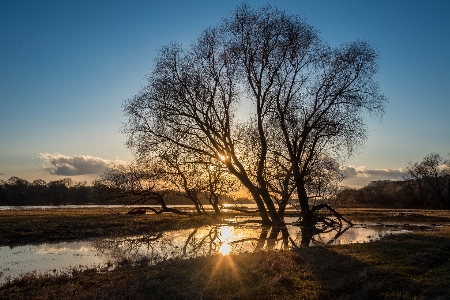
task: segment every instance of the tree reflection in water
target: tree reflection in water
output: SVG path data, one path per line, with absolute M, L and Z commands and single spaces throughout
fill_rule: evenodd
M 248 226 L 218 225 L 186 230 L 163 232 L 141 236 L 99 240 L 92 243 L 99 255 L 104 256 L 109 260 L 116 263 L 124 260 L 135 262 L 144 260 L 154 264 L 169 259 L 181 259 L 220 254 L 224 255 L 267 250 L 280 250 L 312 246 L 332 243 L 348 229 L 341 227 L 331 228 L 327 227 L 306 229 L 295 226 L 276 227 L 256 226 Z

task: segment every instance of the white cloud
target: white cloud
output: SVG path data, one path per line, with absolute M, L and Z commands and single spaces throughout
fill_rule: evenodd
M 347 178 L 353 178 L 358 177 L 362 178 L 375 177 L 383 177 L 383 178 L 396 180 L 397 179 L 402 179 L 402 176 L 405 172 L 401 169 L 368 169 L 367 170 L 365 166 L 343 166 L 342 169 L 345 170 L 346 174 L 347 174 Z
M 372 181 L 381 180 L 403 180 L 404 171 L 401 169 L 367 169 L 363 166 L 343 166 L 342 169 L 346 172 L 347 176 L 345 182 L 351 186 L 356 187 L 362 187 L 366 185 Z
M 100 174 L 107 168 L 117 164 L 125 163 L 119 160 L 113 161 L 91 156 L 85 156 L 81 155 L 72 157 L 63 155 L 59 153 L 50 154 L 48 153 L 41 153 L 40 156 L 43 159 L 48 163 L 53 166 L 44 168 L 51 174 L 54 175 L 71 176 L 91 174 Z

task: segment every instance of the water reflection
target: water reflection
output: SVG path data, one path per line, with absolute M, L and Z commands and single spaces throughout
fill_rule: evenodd
M 77 266 L 93 266 L 100 265 L 105 263 L 104 259 L 96 255 L 96 250 L 89 241 L 76 242 L 53 244 L 32 245 L 20 246 L 12 248 L 8 247 L 0 247 L 0 283 L 5 282 L 8 277 L 15 277 L 21 274 L 32 272 L 50 272 L 56 274 Z
M 275 227 L 264 227 L 253 222 L 246 223 L 235 219 L 233 223 L 214 226 L 207 226 L 194 229 L 164 232 L 157 233 L 141 236 L 134 236 L 69 243 L 51 244 L 45 244 L 37 246 L 0 247 L 0 283 L 5 281 L 8 276 L 14 277 L 35 270 L 39 272 L 52 272 L 56 273 L 70 267 L 95 265 L 105 267 L 113 267 L 123 261 L 136 262 L 144 260 L 153 264 L 169 259 L 183 259 L 209 255 L 225 255 L 259 251 L 288 249 L 320 245 L 330 245 L 369 242 L 390 234 L 406 232 L 413 229 L 425 230 L 432 228 L 425 226 L 393 226 L 359 225 L 351 227 L 329 228 L 329 227 L 305 229 L 297 226 Z
M 224 242 L 221 246 L 219 250 L 221 254 L 225 256 L 226 255 L 230 254 L 231 250 L 231 246 L 228 243 Z
M 236 226 L 221 225 L 217 226 L 211 226 L 194 229 L 160 233 L 155 235 L 97 240 L 92 243 L 98 254 L 112 261 L 123 259 L 134 261 L 145 258 L 154 264 L 167 259 L 180 259 L 219 254 L 225 255 L 268 250 L 281 250 L 322 245 L 332 245 L 352 243 L 362 243 L 376 240 L 388 234 L 407 232 L 403 227 L 393 228 L 382 226 L 363 226 L 328 228 L 330 227 L 306 229 L 294 226 L 278 227 L 266 227 L 254 225 L 242 225 Z

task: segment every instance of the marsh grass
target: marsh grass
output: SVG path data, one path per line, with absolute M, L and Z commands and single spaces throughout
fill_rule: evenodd
M 127 215 L 128 208 L 114 208 L 121 214 L 117 214 L 106 208 L 94 207 L 92 208 L 83 208 L 69 209 L 65 208 L 42 210 L 37 209 L 9 210 L 0 211 L 0 246 L 15 246 L 33 244 L 63 242 L 102 237 L 114 237 L 145 234 L 164 231 L 193 228 L 205 225 L 212 225 L 220 222 L 224 219 L 238 215 L 253 217 L 257 217 L 257 213 L 253 215 L 236 212 L 223 213 L 221 217 L 210 216 L 162 214 Z M 399 216 L 408 217 L 408 216 L 433 218 L 436 223 L 450 223 L 450 211 L 428 210 L 419 211 L 415 210 L 362 209 L 339 209 L 349 219 L 356 217 L 361 218 L 366 216 L 372 220 L 378 220 L 382 221 L 397 220 Z M 286 216 L 297 216 L 291 213 Z M 396 210 L 396 214 L 388 213 Z
M 389 236 L 379 241 L 368 243 L 337 246 L 304 248 L 293 251 L 270 251 L 227 256 L 215 256 L 184 260 L 169 260 L 156 265 L 150 265 L 145 261 L 132 263 L 125 261 L 113 271 L 106 272 L 100 269 L 73 270 L 59 276 L 49 274 L 40 276 L 29 274 L 9 282 L 0 288 L 0 299 L 59 299 L 63 298 L 78 299 L 450 299 L 450 231 L 447 227 L 440 231 Z
M 128 209 L 117 209 L 121 214 L 116 214 L 105 208 L 91 208 L 69 209 L 62 208 L 47 210 L 12 210 L 0 211 L 0 246 L 14 246 L 30 244 L 50 243 L 70 241 L 100 237 L 113 237 L 144 234 L 169 230 L 174 230 L 214 224 L 219 221 L 211 217 L 193 215 L 187 216 L 181 216 L 170 214 L 163 214 L 129 215 L 125 214 Z
M 105 267 L 89 268 L 75 268 L 61 272 L 43 274 L 29 273 L 9 281 L 0 287 L 0 299 L 199 299 L 450 299 L 450 226 L 441 226 L 440 231 L 433 231 L 389 236 L 375 242 L 324 247 L 302 248 L 290 251 L 266 251 L 225 256 L 220 255 L 184 260 L 169 260 L 154 265 L 147 259 L 135 262 L 124 259 L 112 271 Z M 44 211 L 0 211 L 0 240 L 3 245 L 12 245 L 58 241 L 76 240 L 81 238 L 114 236 L 155 232 L 213 224 L 221 220 L 196 216 L 146 215 L 141 216 L 115 215 L 105 209 L 88 209 Z M 356 215 L 378 213 L 382 218 L 383 212 L 365 210 Z M 432 217 L 439 217 L 440 213 L 432 212 Z

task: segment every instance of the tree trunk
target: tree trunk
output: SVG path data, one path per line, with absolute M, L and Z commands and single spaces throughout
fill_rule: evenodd
M 338 218 L 339 221 L 341 226 L 342 226 L 342 220 L 344 221 L 351 226 L 353 226 L 353 223 L 345 218 L 335 210 L 327 204 L 322 204 L 314 206 L 310 209 L 313 214 L 317 211 L 323 208 L 325 208 L 329 210 L 330 212 L 334 214 L 336 218 Z
M 308 198 L 306 194 L 306 192 L 302 193 L 298 193 L 300 207 L 301 209 L 301 214 L 302 222 L 303 226 L 308 227 L 314 227 L 315 223 L 315 218 L 314 214 L 311 210 L 308 203 Z
M 253 184 L 244 171 L 242 173 L 235 169 L 231 163 L 226 163 L 227 168 L 231 174 L 232 174 L 248 189 L 257 205 L 262 222 L 263 225 L 266 226 L 272 225 L 272 221 L 270 219 L 263 201 L 260 194 L 258 187 Z M 241 171 L 244 169 L 241 165 Z
M 213 208 L 215 212 L 216 215 L 222 214 L 221 213 L 219 205 L 219 198 L 218 196 L 214 194 L 214 195 L 208 198 L 209 202 Z
M 316 222 L 314 214 L 311 210 L 309 206 L 308 196 L 306 191 L 304 179 L 300 172 L 298 161 L 294 161 L 292 165 L 293 171 L 294 180 L 296 185 L 298 199 L 301 211 L 302 226 L 307 227 L 314 227 Z
M 288 189 L 289 189 L 287 185 L 287 183 L 283 189 L 283 192 L 282 197 L 278 205 L 278 214 L 280 218 L 280 219 L 284 221 L 284 216 L 287 205 L 292 194 L 292 192 L 289 192 Z
M 284 220 L 284 215 L 287 204 L 287 202 L 281 201 L 278 208 L 278 215 L 281 220 Z
M 301 211 L 302 225 L 305 227 L 314 227 L 315 223 L 315 219 L 314 214 L 311 210 L 309 206 L 307 193 L 304 184 L 303 180 L 302 180 L 299 175 L 297 180 L 296 178 L 297 192 L 298 198 Z
M 278 213 L 275 207 L 274 203 L 267 190 L 264 190 L 262 194 L 262 197 L 267 207 L 269 215 L 272 221 L 272 224 L 275 226 L 283 226 L 285 225 L 278 214 Z
M 270 227 L 264 226 L 263 226 L 259 237 L 257 241 L 256 248 L 255 246 L 254 252 L 258 251 L 263 249 L 263 248 L 266 243 L 266 242 Z
M 261 219 L 262 219 L 262 225 L 264 226 L 271 225 L 272 223 L 272 221 L 270 219 L 263 201 L 262 200 L 258 192 L 257 192 L 255 187 L 251 187 L 253 188 L 249 189 L 257 205 Z
M 152 208 L 146 208 L 153 211 L 157 214 L 159 214 L 165 212 L 169 212 L 182 215 L 186 215 L 189 213 L 184 212 L 174 208 L 171 208 L 167 207 L 163 197 L 160 195 L 158 195 L 160 200 L 160 204 L 162 208 L 160 211 L 158 211 Z
M 309 247 L 312 238 L 316 232 L 316 228 L 314 227 L 303 227 L 301 230 L 302 237 L 301 240 L 301 246 L 304 247 Z

